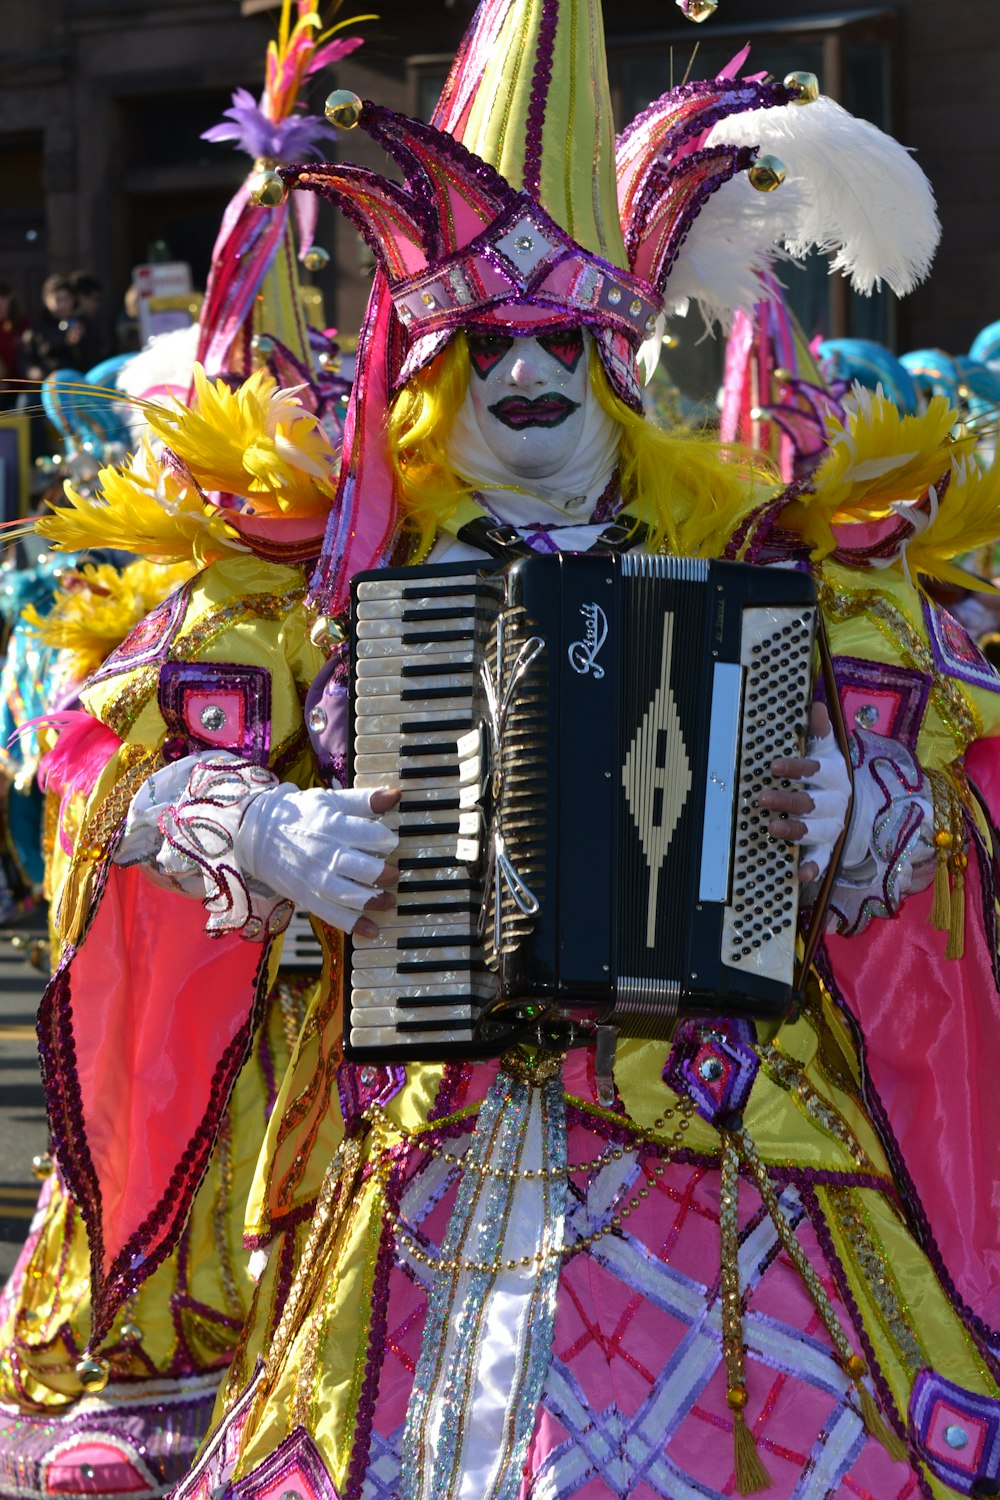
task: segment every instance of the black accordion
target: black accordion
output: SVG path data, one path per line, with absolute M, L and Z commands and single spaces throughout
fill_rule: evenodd
M 358 1062 L 495 1055 L 515 1041 L 612 1026 L 625 1035 L 667 1036 L 679 1015 L 781 1017 L 792 1000 L 798 898 L 797 851 L 771 838 L 757 799 L 773 783 L 771 760 L 800 753 L 809 715 L 817 609 L 811 578 L 798 571 L 673 557 L 563 554 L 519 559 L 502 567 L 487 561 L 363 573 L 353 580 L 349 771 L 356 786 L 401 785 L 403 799 L 387 820 L 398 828 L 400 877 L 395 910 L 381 915 L 378 939 L 349 941 L 345 990 L 345 1054 Z

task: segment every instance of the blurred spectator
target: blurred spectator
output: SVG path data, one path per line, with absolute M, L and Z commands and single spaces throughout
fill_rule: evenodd
M 17 387 L 9 388 L 2 383 L 12 381 L 22 376 L 22 340 L 28 329 L 28 321 L 9 283 L 0 278 L 0 410 L 8 410 L 16 404 L 18 393 Z
M 84 333 L 80 341 L 80 349 L 86 361 L 80 368 L 89 369 L 111 354 L 110 343 L 106 335 L 103 313 L 103 290 L 101 282 L 92 273 L 78 269 L 70 274 L 69 281 L 75 300 L 74 316 L 84 323 Z
M 116 338 L 118 353 L 138 352 L 142 346 L 139 318 L 139 298 L 138 289 L 133 282 L 125 292 L 122 309 L 116 324 Z
M 36 322 L 24 336 L 22 357 L 25 376 L 33 380 L 41 380 L 55 369 L 72 368 L 82 371 L 88 367 L 88 349 L 86 341 L 86 327 L 82 319 L 76 316 L 74 293 L 68 277 L 54 273 L 42 285 L 42 310 Z

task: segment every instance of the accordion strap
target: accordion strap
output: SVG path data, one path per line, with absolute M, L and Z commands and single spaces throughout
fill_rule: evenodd
M 517 558 L 534 555 L 534 549 L 524 540 L 513 526 L 499 522 L 484 513 L 464 522 L 455 533 L 456 539 L 501 561 L 511 561 Z M 623 513 L 605 528 L 586 551 L 590 553 L 618 552 L 645 544 L 649 534 L 647 525 Z
M 838 689 L 824 620 L 820 613 L 817 640 L 827 706 L 835 738 L 847 765 L 851 788 L 842 831 L 836 843 L 812 909 L 803 941 L 803 950 L 795 977 L 795 988 L 801 993 L 824 927 L 828 904 L 837 875 L 844 846 L 847 838 L 854 801 L 853 778 L 849 739 Z

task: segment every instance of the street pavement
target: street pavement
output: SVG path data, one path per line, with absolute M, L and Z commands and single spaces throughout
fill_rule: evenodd
M 45 916 L 39 911 L 14 927 L 0 927 L 0 1283 L 9 1275 L 28 1229 L 40 1185 L 32 1176 L 31 1159 L 46 1150 L 47 1132 L 37 1057 L 35 1016 L 46 978 L 28 960 L 32 945 L 45 938 Z

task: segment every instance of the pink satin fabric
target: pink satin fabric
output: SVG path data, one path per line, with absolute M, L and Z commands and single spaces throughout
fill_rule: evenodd
M 182 1155 L 206 1117 L 223 1109 L 226 1102 L 212 1082 L 220 1058 L 249 1017 L 263 948 L 234 937 L 210 938 L 204 932 L 205 914 L 199 901 L 154 886 L 141 871 L 113 867 L 91 928 L 71 967 L 72 1023 L 86 1139 L 100 1189 L 105 1273 L 148 1216 L 155 1213 L 147 1259 L 162 1239 L 168 1211 L 176 1212 L 177 1188 L 163 1201 Z
M 828 937 L 827 946 L 838 987 L 865 1034 L 869 1070 L 947 1268 L 959 1292 L 973 1311 L 993 1328 L 1000 1326 L 1000 1143 L 996 1112 L 998 1085 L 994 1047 L 1000 1031 L 1000 1005 L 981 915 L 982 887 L 974 859 L 967 869 L 965 957 L 961 962 L 944 958 L 946 935 L 930 927 L 931 888 L 909 898 L 896 918 L 874 921 L 864 933 L 852 938 Z

